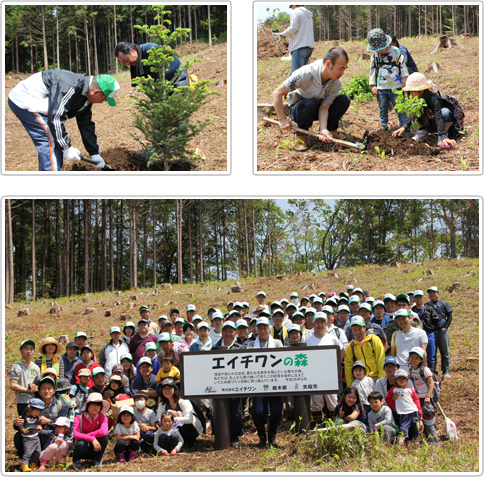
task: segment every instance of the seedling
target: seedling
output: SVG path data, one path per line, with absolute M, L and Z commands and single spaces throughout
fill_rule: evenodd
M 465 157 L 461 157 L 461 163 L 460 161 L 461 170 L 463 171 L 467 170 L 469 166 L 467 164 L 465 159 L 463 158 Z
M 419 130 L 419 125 L 418 119 L 423 115 L 424 108 L 426 107 L 426 103 L 424 99 L 416 97 L 411 97 L 405 98 L 403 91 L 393 90 L 398 96 L 394 109 L 399 113 L 405 113 L 409 117 L 414 117 L 415 119 L 412 124 L 413 130 Z
M 347 95 L 357 103 L 360 103 L 366 101 L 370 101 L 374 99 L 369 83 L 369 79 L 367 75 L 360 74 L 358 75 L 352 75 L 350 83 L 342 88 L 341 93 Z
M 294 141 L 292 141 L 289 139 L 288 139 L 285 141 L 280 145 L 276 147 L 276 151 L 275 158 L 278 158 L 279 150 L 281 148 L 286 149 L 288 150 L 293 148 L 294 146 Z
M 384 162 L 385 155 L 385 151 L 380 151 L 380 150 L 379 146 L 375 146 L 375 150 L 379 156 L 382 160 Z

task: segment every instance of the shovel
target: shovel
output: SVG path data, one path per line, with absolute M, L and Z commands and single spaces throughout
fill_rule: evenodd
M 346 141 L 333 138 L 332 142 L 342 145 L 346 147 L 353 148 L 357 149 L 361 151 L 365 149 L 365 144 L 361 142 L 354 143 Z M 321 135 L 293 126 L 292 129 L 297 132 L 318 138 Z M 270 123 L 275 124 L 280 126 L 280 122 L 266 117 L 262 119 Z
M 449 440 L 456 440 L 458 439 L 456 426 L 454 422 L 449 419 L 451 418 L 446 417 L 439 403 L 437 401 L 436 405 L 444 418 L 446 427 L 446 433 Z
M 82 160 L 91 164 L 95 166 L 96 162 L 92 160 L 92 159 L 81 154 L 81 160 Z M 115 171 L 115 169 L 106 163 L 105 162 L 105 166 L 100 170 L 107 171 Z

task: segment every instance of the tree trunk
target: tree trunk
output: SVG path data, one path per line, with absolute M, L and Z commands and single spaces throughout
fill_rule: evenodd
M 194 21 L 195 37 L 195 41 L 199 40 L 198 39 L 197 22 L 197 17 L 196 10 L 197 6 L 195 5 L 193 6 L 194 14 Z
M 189 205 L 188 208 L 188 238 L 189 260 L 189 277 L 190 283 L 193 283 L 193 259 L 192 252 L 193 254 L 192 245 L 192 238 L 191 217 L 191 205 Z
M 114 284 L 114 243 L 113 235 L 114 237 L 113 220 L 113 199 L 109 199 L 109 219 L 110 241 L 110 291 L 113 292 L 115 287 Z
M 250 266 L 250 262 L 249 241 L 248 225 L 247 216 L 247 200 L 245 199 L 243 200 L 244 206 L 244 222 L 245 240 L 246 262 L 247 277 L 249 277 L 251 273 Z
M 91 75 L 90 49 L 89 44 L 89 40 L 88 27 L 87 18 L 84 18 L 85 34 L 85 44 L 87 64 L 87 70 L 86 75 Z
M 44 7 L 45 6 L 41 5 L 42 29 L 42 41 L 43 45 L 44 63 L 44 70 L 49 70 L 48 63 L 47 44 L 46 37 L 45 24 Z
M 200 200 L 199 203 L 199 245 L 200 267 L 200 283 L 204 281 L 204 266 L 203 245 L 203 226 L 202 205 L 202 200 Z
M 257 254 L 256 237 L 255 216 L 255 210 L 254 199 L 251 199 L 252 205 L 252 217 L 253 237 L 253 247 L 254 267 L 254 275 L 256 279 L 257 277 Z
M 79 74 L 80 68 L 79 70 L 80 62 L 80 58 L 78 44 L 78 38 L 77 31 L 74 35 L 75 45 L 76 67 L 76 73 Z
M 64 199 L 64 223 L 65 245 L 65 251 L 63 259 L 65 271 L 65 297 L 70 295 L 70 233 L 70 220 L 69 209 L 71 200 L 67 199 Z
M 133 7 L 134 6 L 130 5 L 130 25 L 131 39 L 131 43 L 135 44 L 134 43 L 134 36 L 133 19 L 133 13 L 132 11 Z
M 157 284 L 156 270 L 157 268 L 157 257 L 156 234 L 156 223 L 155 204 L 155 200 L 152 200 L 152 231 L 153 253 L 153 288 L 156 288 Z
M 12 303 L 14 300 L 14 270 L 13 247 L 12 225 L 11 204 L 11 200 L 7 198 L 6 203 L 6 217 L 5 215 L 6 232 L 6 293 L 5 297 L 6 303 Z
M 209 44 L 210 49 L 212 46 L 212 42 L 211 25 L 211 20 L 210 9 L 210 5 L 207 6 L 208 10 L 208 28 Z
M 189 41 L 191 45 L 193 43 L 192 30 L 192 24 L 191 11 L 191 7 L 192 6 L 188 5 L 188 28 L 190 29 L 189 36 Z
M 177 266 L 178 284 L 182 284 L 183 279 L 182 272 L 182 211 L 183 207 L 182 203 L 182 199 L 176 199 L 176 218 L 177 240 Z
M 116 5 L 113 5 L 114 13 L 114 43 L 116 46 L 118 42 L 117 31 L 116 12 Z M 118 73 L 118 62 L 119 61 L 115 60 L 115 66 L 116 76 Z
M 107 290 L 107 229 L 107 220 L 106 199 L 102 199 L 102 221 L 101 232 L 102 236 L 101 243 L 102 250 L 101 267 L 101 273 L 102 277 L 101 281 L 102 285 L 101 286 L 101 290 L 103 291 Z
M 35 216 L 35 201 L 36 200 L 32 199 L 32 247 L 31 245 L 32 251 L 32 301 L 36 301 L 37 292 L 36 287 L 36 277 L 37 273 L 36 266 L 36 239 Z
M 93 6 L 92 19 L 92 27 L 93 39 L 94 61 L 94 75 L 97 76 L 99 75 L 99 67 L 98 60 L 97 45 L 96 24 L 96 16 L 94 11 L 94 7 Z
M 89 216 L 89 205 L 90 199 L 84 199 L 84 294 L 89 293 Z
M 57 66 L 59 69 L 61 68 L 60 63 L 60 52 L 59 33 L 59 8 L 57 5 L 56 10 L 56 33 L 57 39 L 56 43 L 57 49 Z
M 57 268 L 57 296 L 63 296 L 63 285 L 62 262 L 62 252 L 61 235 L 62 237 L 61 228 L 61 210 L 60 212 L 61 204 L 61 200 L 56 200 L 56 234 Z

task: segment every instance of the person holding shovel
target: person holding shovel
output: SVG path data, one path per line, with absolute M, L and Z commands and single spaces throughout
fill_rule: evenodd
M 71 145 L 71 141 L 63 124 L 70 118 L 76 117 L 77 122 L 85 148 L 95 163 L 94 167 L 101 169 L 106 165 L 99 153 L 99 147 L 95 130 L 95 124 L 92 120 L 92 104 L 106 102 L 111 106 L 117 105 L 114 97 L 120 87 L 117 81 L 110 75 L 102 75 L 94 76 L 78 74 L 59 69 L 53 69 L 37 73 L 22 81 L 11 90 L 8 99 L 9 107 L 21 122 L 29 134 L 38 152 L 39 171 L 61 171 L 64 159 L 68 161 L 79 161 L 81 157 L 81 151 Z
M 350 103 L 350 97 L 340 94 L 342 83 L 340 79 L 344 74 L 348 66 L 348 56 L 344 49 L 335 46 L 329 50 L 323 59 L 299 68 L 272 93 L 274 107 L 279 119 L 281 129 L 291 131 L 294 126 L 307 130 L 312 126 L 313 122 L 319 120 L 319 139 L 323 142 L 331 142 L 335 139 L 342 139 L 345 135 L 337 130 L 339 121 L 346 112 Z M 297 133 L 298 139 L 294 150 L 301 152 L 308 150 L 310 145 L 308 135 Z M 289 107 L 289 119 L 285 115 L 283 107 L 283 98 L 286 94 Z

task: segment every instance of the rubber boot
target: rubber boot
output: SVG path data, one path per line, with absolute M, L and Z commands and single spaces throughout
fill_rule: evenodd
M 118 460 L 120 463 L 124 463 L 126 462 L 125 453 L 123 452 L 121 453 L 117 453 L 116 456 Z
M 313 429 L 317 427 L 317 426 L 321 426 L 323 422 L 322 416 L 322 412 L 320 411 L 312 411 L 311 414 L 311 429 Z
M 137 457 L 137 451 L 135 451 L 131 450 L 130 452 L 129 450 L 129 461 L 134 461 Z
M 265 428 L 257 428 L 257 433 L 259 437 L 259 443 L 255 446 L 258 447 L 266 447 L 267 439 L 265 431 Z
M 31 467 L 31 470 L 37 470 L 38 468 L 38 464 L 36 463 L 32 463 L 30 467 Z
M 46 464 L 48 464 L 48 461 L 46 460 L 40 460 L 41 466 L 40 464 L 39 471 L 45 471 L 46 469 Z
M 22 464 L 22 472 L 31 472 L 31 469 L 28 464 Z
M 276 448 L 278 448 L 278 447 L 275 441 L 276 435 L 276 434 L 269 433 L 268 436 L 268 440 L 269 446 Z

